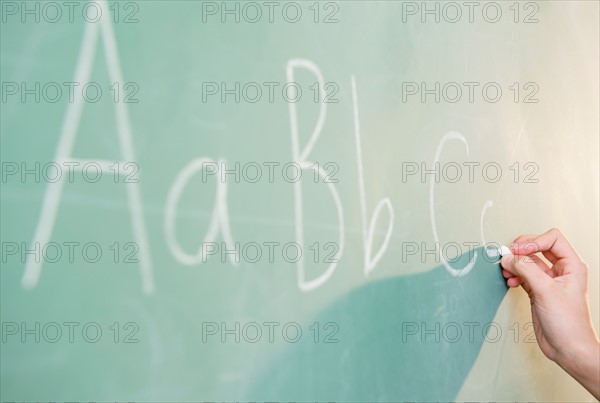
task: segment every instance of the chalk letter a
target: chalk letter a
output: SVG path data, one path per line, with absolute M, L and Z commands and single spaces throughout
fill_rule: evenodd
M 108 6 L 105 0 L 98 1 L 104 15 L 98 23 L 86 23 L 79 56 L 77 63 L 74 82 L 87 83 L 90 77 L 97 48 L 99 29 L 102 35 L 104 50 L 111 82 L 123 83 L 117 48 Z M 150 295 L 155 289 L 152 266 L 142 208 L 141 196 L 138 183 L 126 183 L 129 206 L 131 213 L 133 232 L 139 248 L 139 260 L 143 292 Z M 61 165 L 66 161 L 79 162 L 79 167 L 93 161 L 72 158 L 71 155 L 80 121 L 84 101 L 81 91 L 75 91 L 73 102 L 69 103 L 63 123 L 54 161 Z M 40 219 L 36 228 L 33 243 L 44 245 L 50 240 L 64 186 L 64 178 L 48 185 L 43 201 Z M 117 102 L 115 106 L 118 136 L 122 156 L 125 162 L 136 162 L 128 114 L 124 102 Z M 28 257 L 22 279 L 22 287 L 29 289 L 34 288 L 38 283 L 41 272 L 43 258 L 39 262 Z M 117 161 L 92 160 L 100 165 L 103 171 L 113 165 Z

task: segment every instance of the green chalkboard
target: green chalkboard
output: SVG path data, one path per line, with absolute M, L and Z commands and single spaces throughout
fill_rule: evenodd
M 1 121 L 1 393 L 1 401 L 272 401 L 533 400 L 588 396 L 571 384 L 558 390 L 565 377 L 550 366 L 527 339 L 528 301 L 506 289 L 497 260 L 487 252 L 517 235 L 561 225 L 593 268 L 598 265 L 598 4 L 594 2 L 483 2 L 477 6 L 457 2 L 343 1 L 252 2 L 146 1 L 17 2 L 1 0 L 0 79 L 2 84 Z M 592 306 L 596 309 L 598 288 L 591 285 Z M 565 193 L 577 195 L 576 201 L 564 201 Z

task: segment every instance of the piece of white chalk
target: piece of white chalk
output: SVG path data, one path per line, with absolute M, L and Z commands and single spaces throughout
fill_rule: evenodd
M 486 248 L 486 252 L 489 258 L 496 258 L 500 256 L 511 255 L 512 253 L 510 249 L 506 246 L 502 245 L 502 246 L 495 248 L 497 247 L 492 247 Z
M 498 249 L 499 254 L 502 256 L 508 255 L 512 255 L 512 253 L 510 249 L 507 246 L 503 245 Z

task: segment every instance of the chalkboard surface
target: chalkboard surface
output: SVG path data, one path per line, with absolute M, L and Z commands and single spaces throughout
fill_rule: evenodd
M 397 1 L 223 2 L 177 1 L 17 2 L 1 0 L 1 52 L 1 318 L 2 324 L 1 401 L 202 401 L 299 400 L 303 401 L 500 400 L 583 400 L 591 397 L 538 352 L 529 319 L 529 302 L 520 290 L 507 292 L 496 259 L 487 253 L 518 235 L 560 226 L 590 264 L 590 302 L 598 327 L 598 2 L 403 2 Z

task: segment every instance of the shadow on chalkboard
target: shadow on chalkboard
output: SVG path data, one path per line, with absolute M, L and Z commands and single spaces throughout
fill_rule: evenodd
M 345 401 L 454 400 L 480 351 L 484 342 L 496 342 L 500 336 L 500 326 L 492 322 L 507 289 L 498 264 L 488 262 L 482 257 L 483 249 L 478 249 L 477 263 L 471 272 L 462 277 L 454 277 L 441 265 L 428 272 L 371 282 L 342 296 L 321 312 L 314 320 L 320 329 L 317 341 L 313 332 L 303 325 L 304 334 L 298 343 L 288 345 L 280 356 L 268 363 L 248 392 L 249 397 L 256 400 Z M 466 253 L 452 267 L 463 267 L 469 258 Z

